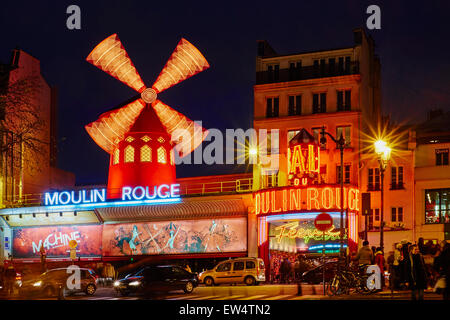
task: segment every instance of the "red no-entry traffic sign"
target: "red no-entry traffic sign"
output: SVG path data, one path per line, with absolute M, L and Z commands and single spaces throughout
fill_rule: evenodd
M 316 229 L 320 230 L 320 231 L 324 232 L 330 229 L 333 225 L 333 221 L 332 216 L 326 213 L 321 213 L 316 217 L 314 222 Z

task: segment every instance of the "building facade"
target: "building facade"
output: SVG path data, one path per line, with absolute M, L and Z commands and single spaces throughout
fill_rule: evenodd
M 449 163 L 450 133 L 448 129 L 450 125 L 450 112 L 446 113 L 439 111 L 430 112 L 428 120 L 418 125 L 416 129 L 415 170 L 414 176 L 415 182 L 415 219 L 414 223 L 415 235 L 415 239 L 422 237 L 426 243 L 429 239 L 435 243 L 450 239 L 449 229 L 450 223 L 450 170 Z

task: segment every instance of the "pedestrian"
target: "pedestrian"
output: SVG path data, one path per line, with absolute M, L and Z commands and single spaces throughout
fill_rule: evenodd
M 407 240 L 402 240 L 401 243 L 402 247 L 401 248 L 401 252 L 403 259 L 401 260 L 400 267 L 400 272 L 401 276 L 400 281 L 400 286 L 406 286 L 406 284 L 408 279 L 409 251 L 409 247 L 411 243 Z
M 443 247 L 441 254 L 437 257 L 435 265 L 437 270 L 439 271 L 440 275 L 445 277 L 445 287 L 443 291 L 443 299 L 446 300 L 450 300 L 450 244 L 448 243 L 444 240 L 441 244 Z
M 384 276 L 385 266 L 385 260 L 383 250 L 382 252 L 381 247 L 377 247 L 376 250 L 374 261 L 374 263 L 378 266 L 380 270 L 381 280 L 381 288 L 382 290 L 385 284 Z
M 417 244 L 419 249 L 419 252 L 423 255 L 427 254 L 426 245 L 425 247 L 424 239 L 421 237 L 420 237 Z
M 363 246 L 359 249 L 357 254 L 355 258 L 359 265 L 368 265 L 372 264 L 374 258 L 372 249 L 369 246 L 369 241 L 365 240 L 363 243 Z
M 287 258 L 284 258 L 283 263 L 282 261 L 280 269 L 281 277 L 281 283 L 286 283 L 287 279 L 288 276 L 291 269 L 289 262 Z
M 388 256 L 386 260 L 387 266 L 388 267 L 387 270 L 389 274 L 389 288 L 391 291 L 392 294 L 394 290 L 395 272 L 393 267 L 394 259 L 394 251 L 389 251 Z M 394 244 L 394 248 L 395 250 L 395 246 Z
M 300 269 L 299 271 L 300 266 L 300 262 L 301 256 L 298 256 L 295 261 L 293 267 L 294 265 L 294 278 L 295 280 L 299 280 L 300 276 L 301 276 L 300 273 Z
M 393 283 L 393 289 L 395 290 L 399 290 L 401 281 L 404 277 L 402 273 L 402 269 L 401 267 L 403 259 L 402 250 L 401 252 L 402 247 L 402 243 L 398 243 L 395 247 L 394 251 L 393 268 L 393 277 L 392 275 Z
M 424 296 L 424 291 L 427 287 L 427 276 L 426 267 L 422 256 L 417 245 L 411 245 L 409 249 L 409 253 L 408 266 L 407 268 L 408 272 L 408 280 L 409 286 L 411 290 L 411 296 L 412 300 L 423 300 Z
M 4 273 L 4 277 L 5 289 L 6 294 L 11 295 L 14 293 L 14 284 L 16 276 L 16 272 L 12 264 L 10 264 L 6 269 Z

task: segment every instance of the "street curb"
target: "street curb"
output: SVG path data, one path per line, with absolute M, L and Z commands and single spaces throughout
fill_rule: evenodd
M 323 284 L 316 285 L 302 284 L 301 285 L 300 291 L 296 283 L 292 285 L 273 285 L 251 286 L 226 286 L 227 290 L 226 294 L 230 296 L 235 295 L 245 295 L 245 296 L 266 294 L 275 295 L 323 295 Z M 201 286 L 196 289 L 202 291 L 202 293 L 213 296 L 216 295 L 223 294 L 224 290 L 219 286 L 208 287 L 204 286 Z

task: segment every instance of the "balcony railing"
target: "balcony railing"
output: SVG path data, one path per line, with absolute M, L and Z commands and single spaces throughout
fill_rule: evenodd
M 256 85 L 263 84 L 303 80 L 310 79 L 341 76 L 348 75 L 359 74 L 359 61 L 354 61 L 340 69 L 338 64 L 332 65 L 327 64 L 316 66 L 307 66 L 299 68 L 293 68 L 279 69 L 279 71 L 260 71 L 256 73 Z
M 180 183 L 180 194 L 182 197 L 187 196 L 196 196 L 240 193 L 251 192 L 253 185 L 253 178 L 244 178 L 242 179 L 238 179 L 226 181 L 209 182 L 205 183 L 200 182 L 196 183 Z M 35 194 L 26 194 L 21 197 L 23 198 L 16 197 L 9 199 L 3 199 L 3 207 L 6 208 L 27 207 L 32 206 L 42 206 L 44 201 L 44 193 L 37 193 Z M 85 190 L 94 189 L 94 187 L 84 187 Z M 72 189 L 80 189 L 80 187 L 75 187 Z

